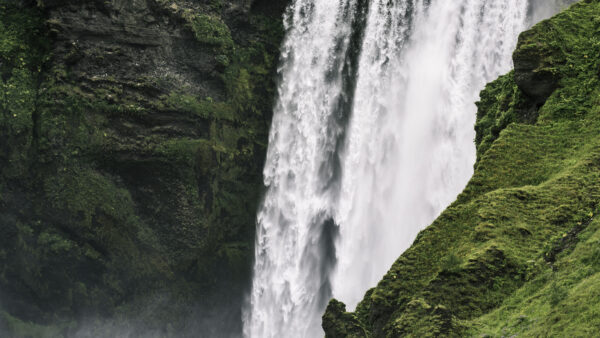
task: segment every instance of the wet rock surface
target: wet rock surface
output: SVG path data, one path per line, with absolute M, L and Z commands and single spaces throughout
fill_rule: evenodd
M 262 189 L 262 171 L 272 104 L 279 45 L 283 32 L 280 18 L 284 5 L 266 5 L 260 2 L 238 1 L 217 2 L 144 0 L 128 1 L 24 1 L 0 7 L 1 20 L 10 31 L 0 30 L 0 40 L 8 46 L 0 52 L 3 96 L 0 143 L 0 216 L 2 277 L 0 283 L 3 326 L 20 327 L 22 321 L 50 327 L 68 335 L 95 332 L 84 323 L 98 319 L 99 326 L 112 326 L 118 335 L 124 322 L 137 335 L 198 333 L 209 336 L 241 333 L 240 310 L 244 288 L 248 284 L 253 250 L 255 214 Z M 19 92 L 9 90 L 11 85 L 20 88 Z

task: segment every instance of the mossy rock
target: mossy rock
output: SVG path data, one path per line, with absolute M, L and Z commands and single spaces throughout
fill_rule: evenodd
M 43 1 L 0 4 L 0 198 L 0 291 L 2 301 L 0 335 L 7 329 L 9 336 L 122 334 L 124 327 L 141 336 L 171 336 L 203 332 L 211 336 L 224 331 L 241 332 L 239 320 L 225 310 L 241 307 L 243 288 L 249 281 L 255 226 L 255 213 L 263 187 L 261 176 L 275 87 L 276 60 L 283 31 L 280 15 L 230 1 L 206 3 L 161 0 L 150 4 L 118 1 Z M 216 317 L 199 324 L 195 319 L 209 316 Z

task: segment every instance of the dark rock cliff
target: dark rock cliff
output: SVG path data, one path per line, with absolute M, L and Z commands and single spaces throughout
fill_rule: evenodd
M 82 1 L 48 0 L 0 3 L 0 308 L 0 323 L 15 335 L 27 335 L 46 326 L 61 335 L 81 334 L 101 327 L 105 321 L 119 330 L 124 322 L 134 334 L 214 336 L 239 333 L 241 299 L 249 278 L 253 250 L 255 213 L 262 189 L 261 174 L 273 99 L 278 48 L 283 32 L 281 17 L 286 1 L 192 1 L 142 0 Z

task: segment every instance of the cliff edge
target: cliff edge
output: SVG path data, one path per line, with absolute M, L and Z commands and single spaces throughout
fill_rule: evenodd
M 430 226 L 419 234 L 413 245 L 396 262 L 378 285 L 367 292 L 355 312 L 347 312 L 344 304 L 332 299 L 323 318 L 323 327 L 328 337 L 526 336 L 594 336 L 600 329 L 600 221 L 598 217 L 600 197 L 600 14 L 600 1 L 586 0 L 573 5 L 569 9 L 521 34 L 514 56 L 515 70 L 486 86 L 478 103 L 476 144 L 478 153 L 474 176 L 458 199 Z

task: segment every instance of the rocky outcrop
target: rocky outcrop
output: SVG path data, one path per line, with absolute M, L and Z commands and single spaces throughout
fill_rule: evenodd
M 328 306 L 325 314 L 323 317 L 323 327 L 328 336 L 332 338 L 344 338 L 365 337 L 367 333 L 361 326 L 355 315 L 350 313 L 346 312 L 346 305 L 336 300 L 332 300 Z
M 0 215 L 1 307 L 4 326 L 24 328 L 26 321 L 52 327 L 68 335 L 84 329 L 82 317 L 103 320 L 117 317 L 145 332 L 203 332 L 208 336 L 240 331 L 239 311 L 244 285 L 248 284 L 254 237 L 255 213 L 262 189 L 261 173 L 274 94 L 274 82 L 279 43 L 283 33 L 280 16 L 286 1 L 268 6 L 262 1 L 235 1 L 213 2 L 152 0 L 74 1 L 46 0 L 0 5 L 0 109 Z
M 552 21 L 544 21 L 536 26 L 532 29 L 521 34 L 519 38 L 518 46 L 513 55 L 514 65 L 514 75 L 515 81 L 521 90 L 534 100 L 537 104 L 541 105 L 554 91 L 558 87 L 560 78 L 560 72 L 557 67 L 563 65 L 566 61 L 566 56 L 563 54 L 558 45 L 547 43 L 548 36 L 539 33 L 552 31 Z

